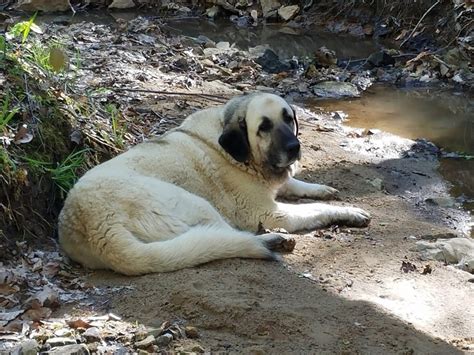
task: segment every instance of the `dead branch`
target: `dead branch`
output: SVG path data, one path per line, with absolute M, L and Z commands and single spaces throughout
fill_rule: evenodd
M 225 102 L 231 98 L 219 95 L 207 94 L 203 93 L 181 92 L 160 91 L 158 90 L 137 89 L 127 88 L 115 88 L 111 90 L 118 92 L 122 91 L 129 92 L 138 92 L 154 94 L 162 95 L 181 96 L 195 96 L 199 97 L 204 98 L 218 102 Z
M 408 37 L 405 38 L 400 45 L 400 48 L 402 48 L 405 43 L 411 38 L 421 23 L 428 14 L 430 12 L 442 1 L 438 0 L 423 14 L 423 15 L 413 29 Z

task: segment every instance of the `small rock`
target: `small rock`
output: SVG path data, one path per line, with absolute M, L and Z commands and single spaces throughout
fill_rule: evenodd
M 236 61 L 231 61 L 227 66 L 228 68 L 232 70 L 238 67 L 239 65 L 240 64 Z
M 258 20 L 258 12 L 255 10 L 251 10 L 250 14 L 254 22 L 254 24 L 257 24 Z
M 449 72 L 450 69 L 445 65 L 441 63 L 440 66 L 440 72 L 441 76 L 446 76 Z
M 262 9 L 263 17 L 266 18 L 270 17 L 272 14 L 272 12 L 279 8 L 281 5 L 279 1 L 275 0 L 261 0 L 260 2 Z
M 150 45 L 154 45 L 156 42 L 156 38 L 145 34 L 142 34 L 142 33 L 137 35 L 137 38 L 141 43 Z
M 464 83 L 464 80 L 460 74 L 461 73 L 457 73 L 453 76 L 452 80 L 457 83 L 462 84 Z
M 185 333 L 187 337 L 192 339 L 199 338 L 199 334 L 197 328 L 190 326 L 186 326 L 185 329 Z
M 443 261 L 450 264 L 454 264 L 458 268 L 474 274 L 474 239 L 459 237 L 461 238 L 441 239 L 435 242 L 420 241 L 416 243 L 417 250 L 420 252 L 423 259 Z
M 88 355 L 90 354 L 89 350 L 85 344 L 74 344 L 72 345 L 68 345 L 64 346 L 56 347 L 48 351 L 48 354 L 61 355 Z
M 173 339 L 173 337 L 171 334 L 167 333 L 160 336 L 156 339 L 156 344 L 161 347 L 167 346 Z
M 135 7 L 135 4 L 133 0 L 113 0 L 113 2 L 107 7 L 111 9 L 113 8 L 120 9 L 126 9 Z
M 130 354 L 130 352 L 127 348 L 122 345 L 118 344 L 111 345 L 103 344 L 104 345 L 99 345 L 97 348 L 97 353 L 100 354 L 105 354 L 122 355 L 126 355 Z
M 230 49 L 230 43 L 228 42 L 226 42 L 222 41 L 224 42 L 219 42 L 216 44 L 216 48 L 222 50 L 226 50 Z
M 25 341 L 20 344 L 20 348 L 19 353 L 21 355 L 35 355 L 37 354 L 39 349 L 39 345 L 37 341 L 35 340 L 30 339 Z
M 83 334 L 83 335 L 87 340 L 88 342 L 92 342 L 100 340 L 101 337 L 99 329 L 96 327 L 89 327 Z
M 154 336 L 153 335 L 149 335 L 144 339 L 140 341 L 135 343 L 135 345 L 137 348 L 144 349 L 148 348 L 149 346 L 154 344 L 156 340 Z
M 198 43 L 202 45 L 207 48 L 214 48 L 216 47 L 216 43 L 206 36 L 202 35 L 200 35 L 194 40 Z
M 343 121 L 343 120 L 347 119 L 349 115 L 343 111 L 334 111 L 332 112 L 331 113 L 331 117 L 334 119 Z
M 72 338 L 64 337 L 54 337 L 46 340 L 46 344 L 48 344 L 52 347 L 61 346 L 67 345 L 76 344 L 76 340 Z
M 70 5 L 69 0 L 19 0 L 15 8 L 18 10 L 27 11 L 42 11 L 47 12 L 62 11 L 66 11 L 71 9 Z
M 358 89 L 354 84 L 345 82 L 327 81 L 323 81 L 313 86 L 312 89 L 315 95 L 322 97 L 329 98 L 359 97 L 360 93 Z
M 197 353 L 204 353 L 205 351 L 203 347 L 198 344 L 192 346 L 188 349 L 192 352 Z
M 426 202 L 430 204 L 440 206 L 440 207 L 451 208 L 455 207 L 456 203 L 456 201 L 451 197 L 433 197 L 425 199 L 425 203 Z
M 323 66 L 324 67 L 332 66 L 337 64 L 337 59 L 335 51 L 331 50 L 324 46 L 322 47 L 321 47 L 315 51 L 315 59 L 319 65 Z
M 218 6 L 213 6 L 207 9 L 206 10 L 206 16 L 209 18 L 215 18 L 219 15 L 220 11 L 220 7 Z
M 369 135 L 373 135 L 380 134 L 382 131 L 379 129 L 375 129 L 371 128 L 373 129 L 368 129 L 366 134 Z
M 282 7 L 278 9 L 278 14 L 284 21 L 288 21 L 292 19 L 299 13 L 300 9 L 298 5 L 292 5 L 290 6 L 282 6 Z
M 383 180 L 379 178 L 375 178 L 371 180 L 368 180 L 368 183 L 377 189 L 377 190 L 382 191 L 383 189 Z
M 385 51 L 381 51 L 372 54 L 368 57 L 367 61 L 375 67 L 380 67 L 390 65 L 394 65 L 395 63 L 395 59 L 387 53 Z
M 71 330 L 66 328 L 60 328 L 54 332 L 54 335 L 57 337 L 70 337 L 72 334 Z

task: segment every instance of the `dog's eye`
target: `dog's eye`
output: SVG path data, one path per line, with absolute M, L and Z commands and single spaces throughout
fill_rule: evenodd
M 259 127 L 259 131 L 263 132 L 267 132 L 271 130 L 273 128 L 273 124 L 270 119 L 269 119 L 266 117 L 264 117 L 262 122 Z
M 288 124 L 292 124 L 294 120 L 291 114 L 288 113 L 286 109 L 284 109 L 283 112 L 283 121 Z

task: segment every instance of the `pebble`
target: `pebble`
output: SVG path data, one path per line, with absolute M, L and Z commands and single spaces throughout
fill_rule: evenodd
M 89 350 L 85 344 L 72 344 L 74 345 L 69 345 L 57 347 L 52 349 L 48 352 L 48 354 L 61 355 L 88 355 L 90 354 Z
M 90 327 L 92 328 L 88 328 L 83 334 L 84 337 L 90 342 L 96 341 L 101 339 L 99 338 L 101 338 L 99 329 L 96 327 Z
M 70 337 L 72 334 L 70 329 L 64 328 L 63 328 L 56 330 L 54 333 L 55 336 L 60 337 Z
M 140 341 L 135 343 L 135 346 L 142 349 L 148 348 L 149 346 L 154 344 L 156 340 L 154 336 L 153 335 L 149 335 L 144 339 Z
M 61 346 L 67 345 L 76 344 L 76 340 L 74 338 L 64 337 L 54 337 L 46 340 L 46 344 L 48 344 L 52 347 Z
M 374 178 L 376 179 L 368 180 L 368 183 L 374 187 L 378 190 L 380 191 L 383 190 L 383 180 L 379 178 Z
M 199 334 L 197 328 L 190 326 L 186 326 L 185 329 L 185 333 L 187 337 L 192 339 L 199 338 Z
M 20 350 L 19 353 L 23 355 L 35 355 L 38 353 L 39 345 L 37 341 L 35 340 L 27 340 L 23 342 L 22 342 L 20 346 Z
M 156 343 L 157 345 L 162 347 L 166 346 L 173 340 L 173 336 L 172 335 L 167 333 L 160 336 L 156 339 Z

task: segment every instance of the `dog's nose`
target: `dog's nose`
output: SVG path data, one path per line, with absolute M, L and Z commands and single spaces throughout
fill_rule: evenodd
M 287 144 L 286 148 L 289 158 L 294 158 L 298 157 L 300 150 L 300 145 L 299 141 L 295 140 Z

